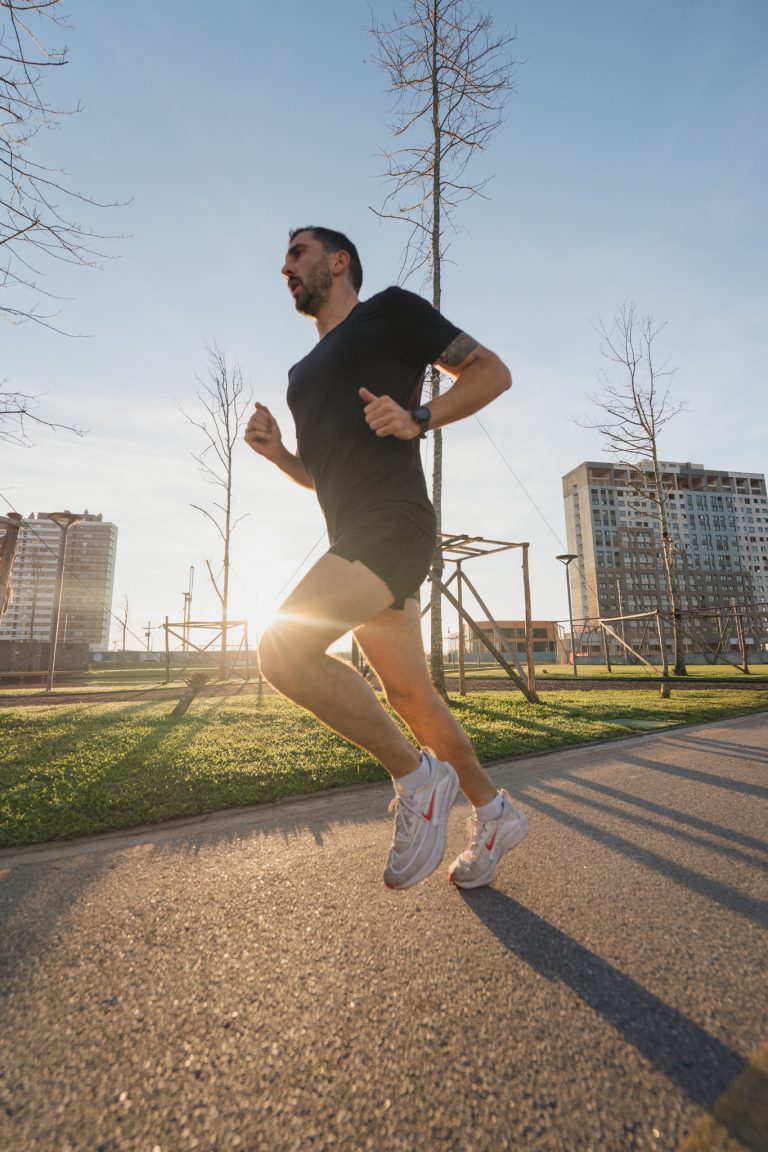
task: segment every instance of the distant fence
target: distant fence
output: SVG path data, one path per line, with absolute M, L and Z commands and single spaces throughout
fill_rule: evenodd
M 50 643 L 40 641 L 26 641 L 0 640 L 0 673 L 45 673 L 48 667 Z M 56 655 L 56 671 L 80 672 L 87 670 L 89 663 L 89 645 L 85 642 L 67 642 L 57 644 Z

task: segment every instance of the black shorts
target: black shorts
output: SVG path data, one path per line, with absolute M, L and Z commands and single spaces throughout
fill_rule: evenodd
M 369 520 L 360 522 L 342 533 L 328 551 L 350 561 L 360 561 L 384 581 L 394 596 L 393 608 L 401 610 L 408 598 L 418 599 L 419 590 L 431 567 L 436 544 L 435 532 L 426 530 L 396 511 L 372 514 Z

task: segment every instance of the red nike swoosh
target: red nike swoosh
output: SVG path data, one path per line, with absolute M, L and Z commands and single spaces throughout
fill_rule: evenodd
M 433 817 L 433 813 L 435 801 L 435 793 L 434 789 L 431 798 L 429 807 L 427 812 L 422 812 L 422 816 L 426 821 L 431 822 Z
M 498 827 L 494 832 L 492 837 L 487 841 L 485 845 L 486 849 L 490 852 L 494 845 L 497 835 Z

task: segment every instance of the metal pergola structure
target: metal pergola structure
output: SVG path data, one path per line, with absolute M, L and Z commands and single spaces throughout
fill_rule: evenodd
M 758 610 L 765 612 L 766 604 L 733 605 L 717 609 L 688 609 L 677 612 L 677 626 L 683 638 L 700 647 L 705 656 L 709 656 L 714 664 L 719 660 L 745 674 L 749 675 L 749 653 L 742 610 L 751 610 L 756 619 Z M 612 670 L 607 640 L 609 636 L 633 657 L 649 667 L 656 674 L 666 678 L 669 673 L 665 632 L 672 630 L 673 613 L 658 608 L 651 611 L 598 619 L 598 626 L 602 629 L 608 672 Z M 643 657 L 642 650 L 648 631 L 654 624 L 659 646 L 661 670 Z M 631 643 L 617 630 L 627 622 L 637 622 L 645 624 L 643 634 L 639 642 Z M 724 652 L 727 637 L 732 629 L 736 632 L 741 663 L 731 660 Z M 700 621 L 711 621 L 717 632 L 717 643 L 712 643 Z M 760 640 L 752 643 L 761 649 L 765 641 L 760 629 Z
M 528 562 L 528 543 L 490 540 L 480 536 L 441 534 L 436 539 L 443 563 L 443 571 L 448 564 L 453 564 L 455 568 L 447 580 L 440 580 L 433 567 L 428 577 L 458 613 L 459 690 L 461 695 L 466 695 L 464 653 L 466 624 L 520 690 L 530 703 L 541 703 L 536 691 L 533 650 Z M 521 548 L 525 614 L 525 630 L 527 661 L 527 670 L 523 667 L 507 643 L 500 628 L 474 585 L 462 567 L 466 561 Z M 464 592 L 465 588 L 473 595 L 490 626 L 493 640 L 478 625 L 464 607 Z M 429 605 L 422 612 L 423 617 L 429 610 Z M 455 595 L 450 587 L 455 582 Z
M 167 616 L 162 626 L 165 638 L 165 653 L 166 683 L 170 682 L 171 677 L 170 666 L 170 637 L 172 636 L 181 641 L 184 650 L 192 649 L 196 653 L 201 654 L 209 652 L 217 642 L 221 640 L 225 627 L 228 635 L 231 628 L 243 628 L 239 644 L 232 654 L 232 662 L 230 668 L 226 669 L 227 675 L 236 674 L 246 682 L 250 681 L 250 658 L 248 640 L 248 620 L 228 620 L 225 625 L 220 621 L 196 621 L 169 622 Z M 189 631 L 196 629 L 213 631 L 213 637 L 203 645 L 196 644 L 189 639 Z M 245 653 L 245 676 L 237 670 L 237 659 L 241 653 Z

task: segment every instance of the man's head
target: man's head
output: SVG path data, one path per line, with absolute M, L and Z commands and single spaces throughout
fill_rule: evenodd
M 289 247 L 282 270 L 294 299 L 296 309 L 303 314 L 316 317 L 319 309 L 328 301 L 335 277 L 344 276 L 355 293 L 359 292 L 363 278 L 362 266 L 356 247 L 343 233 L 319 226 L 307 226 L 289 231 Z

